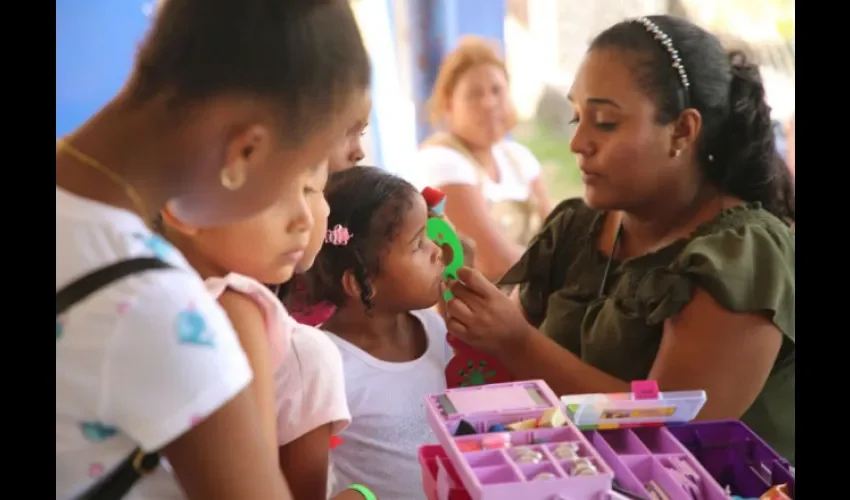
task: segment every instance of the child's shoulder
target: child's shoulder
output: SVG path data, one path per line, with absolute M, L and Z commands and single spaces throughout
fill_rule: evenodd
M 216 296 L 220 295 L 227 288 L 249 295 L 257 297 L 264 302 L 276 304 L 279 302 L 274 294 L 269 288 L 258 281 L 250 277 L 236 273 L 230 273 L 222 277 L 211 277 L 206 279 L 205 283 L 209 292 Z
M 341 431 L 350 420 L 350 416 L 346 402 L 344 366 L 342 357 L 335 343 L 330 339 L 328 334 L 314 327 L 294 323 L 290 346 L 283 363 L 279 378 L 280 383 L 278 396 L 281 410 L 278 419 L 287 422 L 286 426 L 279 429 L 283 440 L 280 444 L 285 444 L 323 423 L 336 422 L 334 433 Z
M 245 309 L 247 313 L 249 310 L 251 314 L 260 316 L 264 322 L 271 324 L 271 320 L 282 321 L 288 315 L 286 310 L 271 290 L 255 279 L 235 273 L 230 273 L 222 277 L 211 277 L 204 280 L 207 290 L 212 296 L 220 301 L 226 297 L 240 296 L 240 302 L 253 305 Z M 231 309 L 225 307 L 229 315 Z
M 330 334 L 312 326 L 301 324 L 291 320 L 288 325 L 291 329 L 289 343 L 281 368 L 285 378 L 290 379 L 292 383 L 323 386 L 333 385 L 344 377 L 344 367 L 342 354 Z
M 451 350 L 448 343 L 447 328 L 445 321 L 441 315 L 433 308 L 414 311 L 410 312 L 420 320 L 431 345 L 430 351 L 436 355 L 440 363 L 446 363 L 450 357 Z
M 211 334 L 216 331 L 232 335 L 233 330 L 225 314 L 208 292 L 205 285 L 193 271 L 176 268 L 152 270 L 129 276 L 114 284 L 103 289 L 89 301 L 84 302 L 71 311 L 72 315 L 92 308 L 107 309 L 113 302 L 118 313 L 115 317 L 122 325 L 121 330 L 145 331 L 143 337 L 149 337 L 151 333 L 144 330 L 168 331 L 177 330 L 180 344 L 191 344 L 189 330 Z
M 437 312 L 435 308 L 426 309 L 411 311 L 412 315 L 420 320 L 427 334 L 445 335 L 447 329 L 445 321 L 441 315 Z
M 130 276 L 101 290 L 57 319 L 57 383 L 62 382 L 57 394 L 88 394 L 83 404 L 95 404 L 84 410 L 111 415 L 110 425 L 119 428 L 146 449 L 158 449 L 186 431 L 198 415 L 209 415 L 232 398 L 251 382 L 252 373 L 247 358 L 226 315 L 206 289 L 202 280 L 195 273 L 181 269 L 161 269 Z M 94 391 L 88 380 L 109 379 L 108 387 Z M 62 408 L 80 409 L 79 403 L 60 397 L 56 405 L 70 405 Z M 86 353 L 85 361 L 79 356 L 81 352 Z M 166 393 L 168 398 L 154 397 Z
M 247 319 L 258 326 L 251 331 L 236 331 L 240 336 L 260 334 L 268 338 L 273 366 L 279 366 L 282 361 L 293 330 L 292 321 L 285 308 L 274 293 L 265 285 L 250 277 L 234 273 L 230 273 L 223 277 L 212 277 L 204 281 L 209 293 L 220 300 L 231 320 L 235 323 L 249 324 Z
M 292 347 L 292 352 L 300 365 L 309 366 L 322 366 L 335 365 L 337 362 L 341 364 L 342 360 L 338 347 L 329 334 L 315 327 L 299 323 L 293 321 L 291 341 Z
M 336 346 L 327 333 L 313 327 L 291 321 L 292 332 L 290 345 L 278 376 L 278 421 L 279 445 L 286 445 L 322 424 L 333 423 L 333 434 L 339 433 L 350 422 L 351 418 L 346 399 L 344 370 L 342 358 Z
M 124 211 L 100 205 L 64 192 L 57 188 L 57 203 L 64 211 L 57 211 L 57 220 L 62 219 L 63 224 L 57 224 L 57 292 L 77 280 L 99 269 L 122 262 L 154 258 L 165 262 L 171 267 L 163 268 L 140 269 L 104 286 L 66 312 L 57 321 L 63 328 L 57 327 L 57 344 L 59 348 L 66 342 L 85 337 L 116 338 L 115 342 L 133 344 L 142 343 L 147 346 L 139 351 L 116 349 L 106 351 L 111 357 L 122 351 L 132 357 L 163 358 L 163 350 L 185 350 L 187 345 L 203 345 L 228 344 L 235 336 L 231 325 L 224 313 L 208 292 L 203 281 L 176 248 L 160 236 L 149 231 L 139 218 Z

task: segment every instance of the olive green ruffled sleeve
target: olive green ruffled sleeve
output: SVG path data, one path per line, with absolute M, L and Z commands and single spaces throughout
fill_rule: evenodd
M 508 270 L 499 282 L 499 285 L 520 285 L 521 302 L 529 317 L 535 324 L 534 317 L 541 321 L 545 308 L 545 299 L 562 285 L 563 277 L 564 256 L 567 254 L 568 234 L 575 215 L 584 205 L 581 199 L 568 199 L 556 206 L 544 222 L 540 231 L 531 241 L 527 250 L 516 264 Z
M 795 244 L 793 232 L 779 220 L 762 211 L 757 211 L 762 215 L 747 223 L 715 228 L 709 233 L 695 236 L 669 266 L 656 268 L 645 275 L 637 285 L 633 293 L 615 301 L 620 311 L 634 317 L 645 316 L 647 324 L 658 324 L 676 315 L 690 302 L 694 287 L 705 289 L 722 307 L 735 312 L 765 314 L 783 334 L 793 341 L 795 337 Z

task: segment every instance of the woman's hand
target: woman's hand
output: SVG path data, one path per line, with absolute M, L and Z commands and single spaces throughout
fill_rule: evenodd
M 446 305 L 448 331 L 471 346 L 496 355 L 519 347 L 535 330 L 526 320 L 523 313 L 516 303 L 503 293 L 479 272 L 471 268 L 465 267 L 457 271 L 461 281 L 452 284 L 450 288 L 455 297 Z

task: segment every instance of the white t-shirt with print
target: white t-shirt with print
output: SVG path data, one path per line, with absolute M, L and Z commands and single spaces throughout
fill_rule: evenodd
M 438 442 L 426 419 L 425 396 L 446 391 L 445 368 L 451 352 L 446 340 L 446 326 L 439 314 L 432 309 L 411 312 L 421 323 L 427 335 L 428 345 L 425 353 L 418 359 L 410 362 L 394 363 L 378 360 L 352 344 L 332 334 L 328 335 L 339 348 L 344 363 L 346 391 L 352 422 L 339 436 L 345 441 L 331 451 L 331 459 L 337 479 L 336 495 L 349 484 L 358 483 L 366 485 L 382 500 L 425 500 L 418 457 L 419 446 Z
M 456 149 L 444 146 L 428 146 L 419 151 L 417 157 L 414 184 L 421 188 L 427 186 L 436 187 L 455 184 L 477 186 L 482 184 L 482 194 L 488 202 L 495 203 L 506 201 L 527 201 L 531 193 L 530 187 L 532 182 L 540 177 L 541 165 L 530 150 L 519 143 L 507 139 L 493 146 L 493 154 L 499 174 L 499 183 L 494 182 L 489 176 L 482 176 L 478 166 Z
M 141 219 L 130 212 L 85 199 L 56 188 L 56 291 L 94 270 L 125 259 L 144 256 L 156 256 L 174 265 L 176 269 L 151 270 L 123 278 L 80 302 L 56 319 L 56 499 L 75 498 L 125 459 L 138 445 L 147 451 L 159 450 L 230 400 L 250 383 L 253 374 L 228 318 L 205 288 L 204 283 L 176 249 L 148 230 Z M 166 460 L 155 472 L 140 479 L 125 500 L 169 499 L 185 498 Z

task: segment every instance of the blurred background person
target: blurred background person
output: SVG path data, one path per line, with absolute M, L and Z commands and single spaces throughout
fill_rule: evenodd
M 540 223 L 552 209 L 548 193 L 540 178 L 541 165 L 529 149 L 507 137 L 518 121 L 510 95 L 508 73 L 504 61 L 486 41 L 477 37 L 465 37 L 441 64 L 430 102 L 433 123 L 439 131 L 424 140 L 416 162 L 417 174 L 427 185 L 436 187 L 447 194 L 446 214 L 461 232 L 473 240 L 477 248 L 476 267 L 492 280 L 498 279 L 522 254 L 524 246 L 540 227 Z

